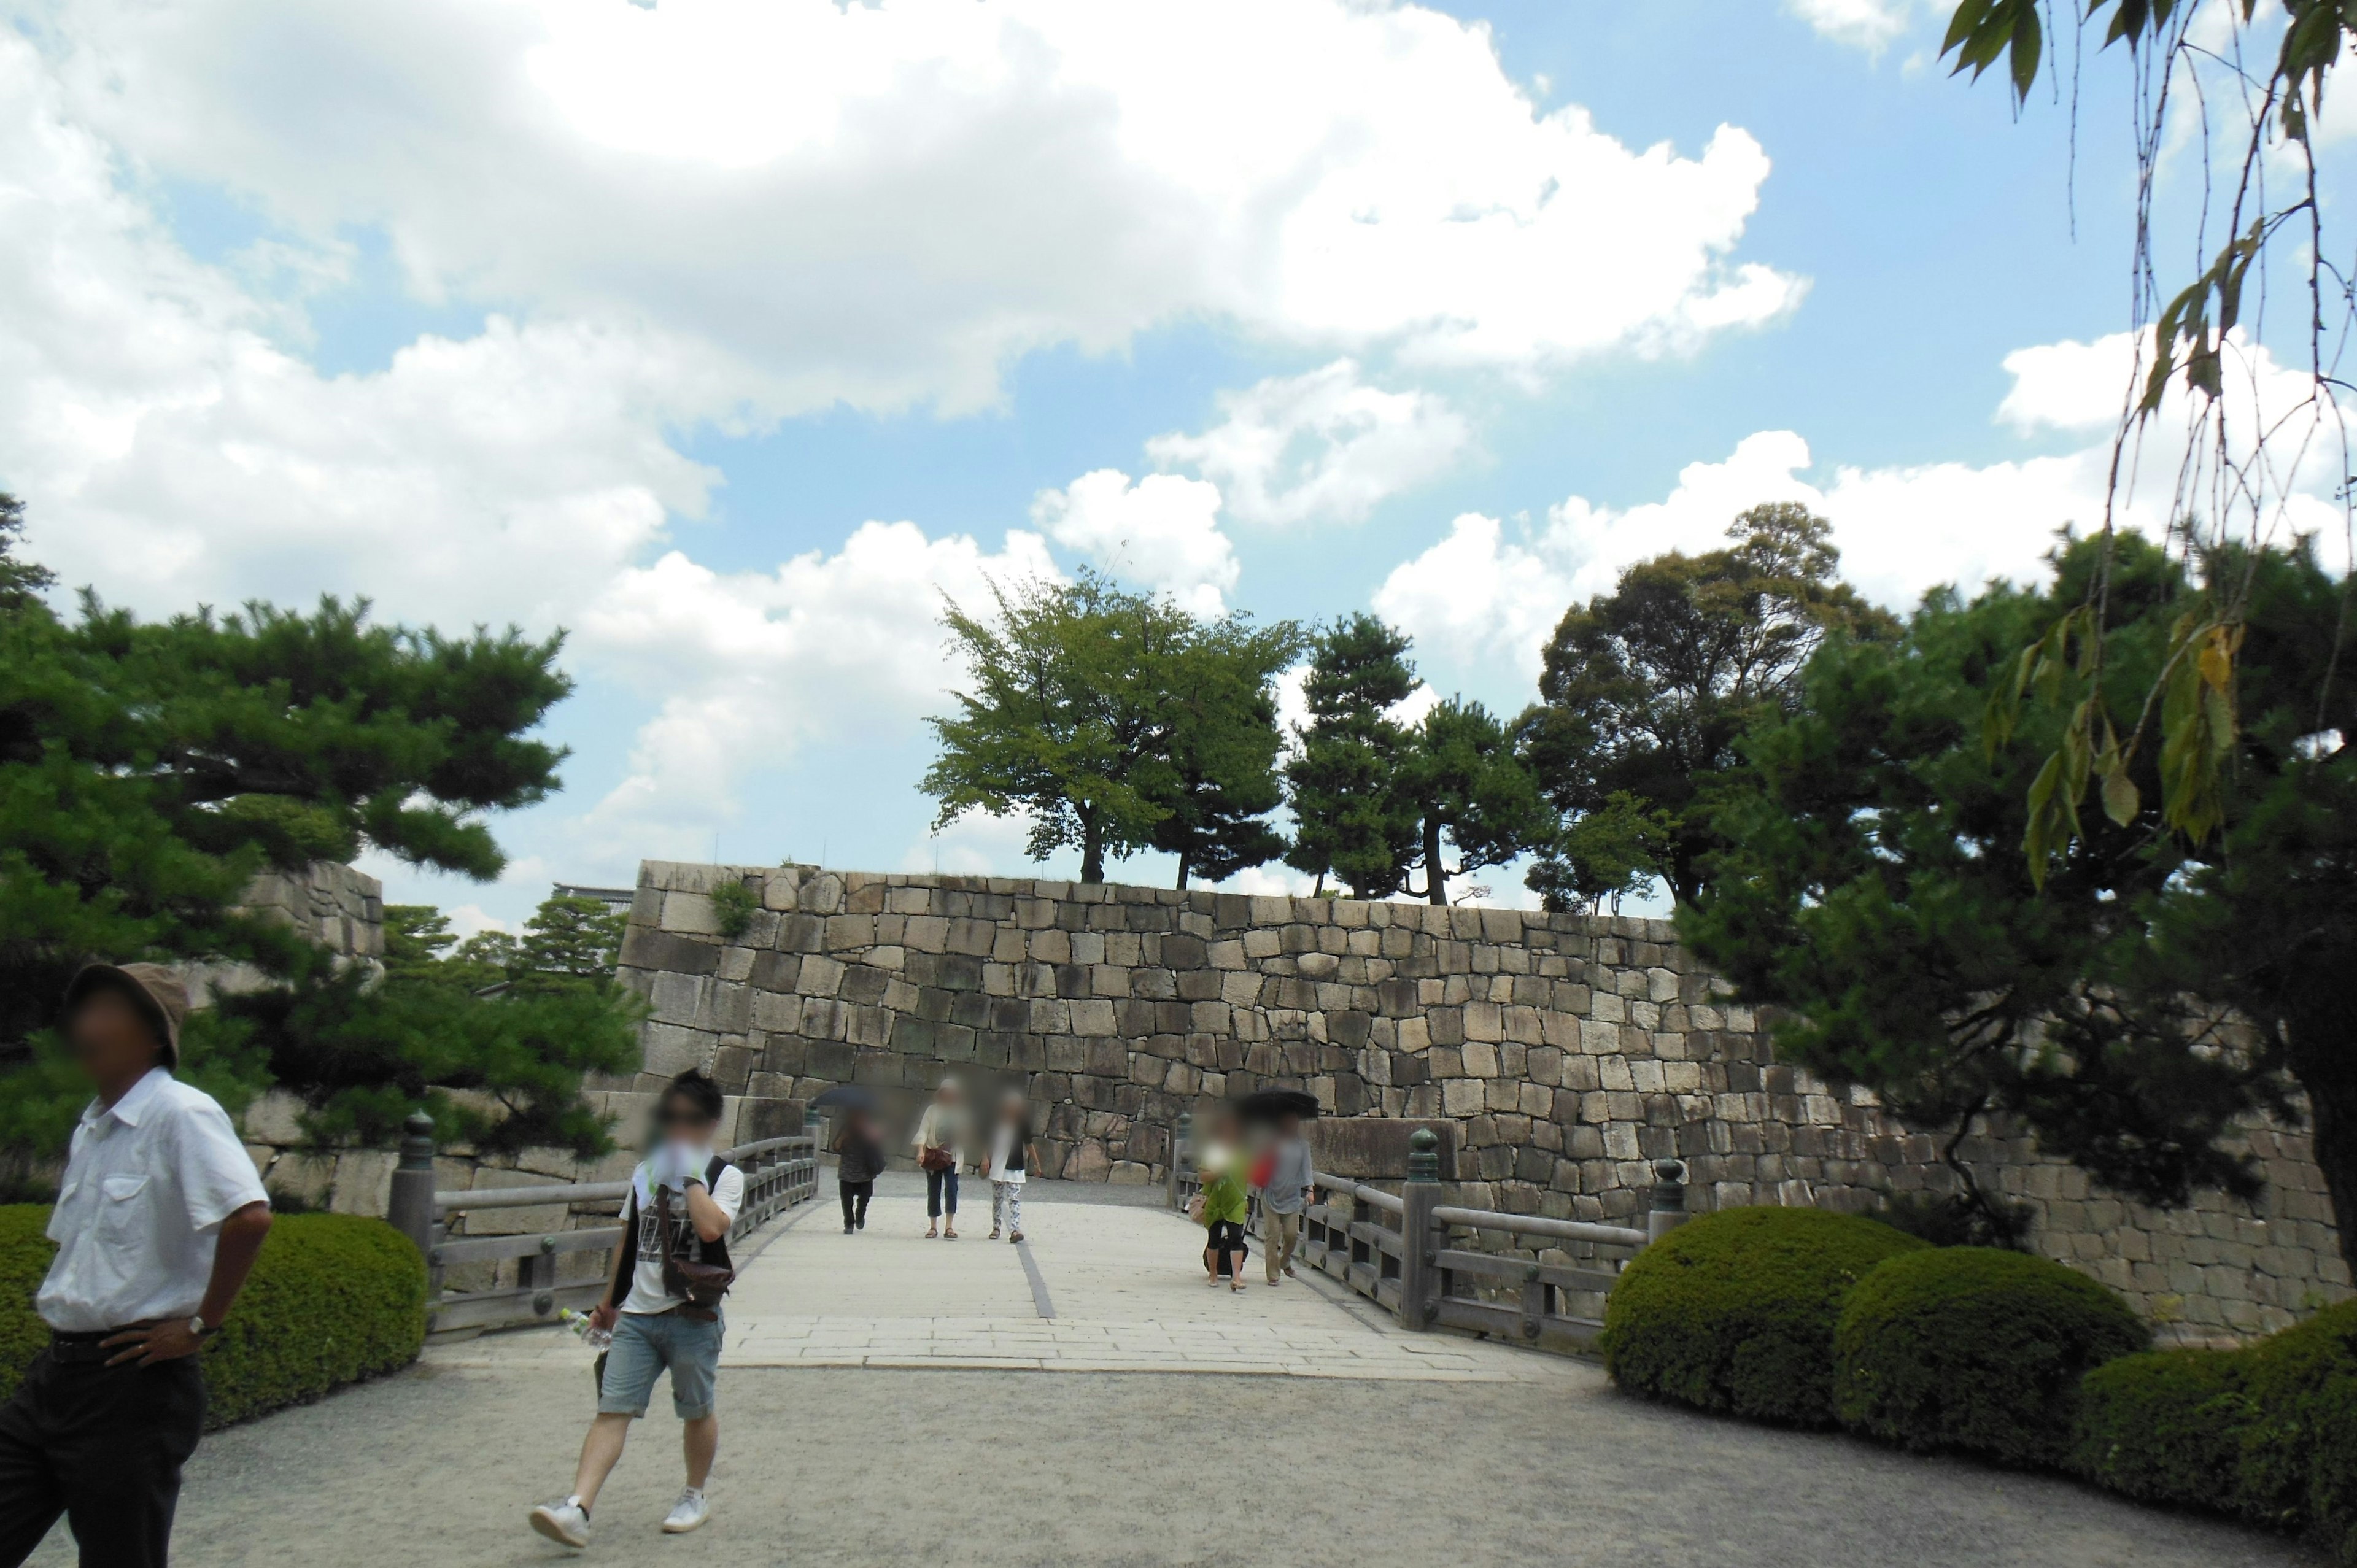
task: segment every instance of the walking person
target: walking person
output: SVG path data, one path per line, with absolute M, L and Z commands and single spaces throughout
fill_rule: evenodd
M 161 965 L 86 965 L 66 991 L 63 1025 L 74 1058 L 97 1092 L 79 1121 L 47 1233 L 59 1248 L 34 1303 L 51 1337 L 0 1412 L 0 1565 L 23 1563 L 63 1513 L 86 1568 L 146 1568 L 166 1563 L 182 1467 L 199 1442 L 207 1401 L 198 1352 L 231 1313 L 272 1223 L 267 1196 L 229 1117 L 210 1096 L 174 1078 L 188 999 L 183 983 Z
M 856 1106 L 847 1112 L 844 1128 L 832 1147 L 838 1156 L 838 1190 L 845 1235 L 864 1229 L 877 1178 L 887 1167 L 887 1156 L 868 1111 Z
M 943 1078 L 923 1113 L 913 1139 L 920 1165 L 927 1177 L 929 1226 L 926 1238 L 957 1239 L 954 1222 L 958 1206 L 960 1168 L 963 1165 L 966 1120 L 962 1090 L 955 1078 Z
M 990 1153 L 982 1172 L 991 1181 L 993 1193 L 993 1228 L 988 1240 L 998 1240 L 1004 1228 L 1010 1244 L 1023 1241 L 1021 1199 L 1028 1171 L 1038 1165 L 1038 1152 L 1032 1139 L 1028 1101 L 1022 1090 L 1010 1089 L 1002 1096 L 1000 1113 L 993 1131 Z
M 705 1487 L 717 1448 L 716 1369 L 726 1326 L 719 1301 L 734 1276 L 726 1241 L 742 1202 L 745 1182 L 741 1170 L 721 1158 L 714 1146 L 725 1104 L 715 1080 L 693 1069 L 667 1085 L 658 1103 L 656 1147 L 633 1172 L 614 1275 L 591 1317 L 593 1327 L 611 1331 L 612 1341 L 602 1365 L 597 1413 L 585 1438 L 571 1494 L 531 1510 L 530 1524 L 543 1535 L 576 1549 L 588 1545 L 591 1511 L 599 1490 L 623 1452 L 630 1423 L 645 1414 L 657 1375 L 668 1369 L 674 1412 L 682 1422 L 686 1487 L 660 1527 L 668 1534 L 694 1530 L 709 1517 Z
M 1249 1208 L 1248 1190 L 1237 1169 L 1240 1157 L 1231 1150 L 1215 1145 L 1206 1150 L 1203 1165 L 1200 1165 L 1201 1222 L 1208 1228 L 1204 1257 L 1208 1283 L 1216 1284 L 1224 1278 L 1234 1292 L 1246 1289 L 1241 1270 L 1249 1256 L 1243 1230 Z
M 1303 1215 L 1315 1184 L 1313 1155 L 1299 1115 L 1288 1111 L 1278 1118 L 1275 1141 L 1268 1153 L 1268 1172 L 1260 1185 L 1259 1197 L 1264 1221 L 1265 1282 L 1272 1286 L 1293 1275 L 1292 1258 L 1299 1240 Z

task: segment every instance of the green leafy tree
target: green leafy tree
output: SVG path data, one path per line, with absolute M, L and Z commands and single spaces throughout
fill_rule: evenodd
M 1236 732 L 1258 725 L 1274 668 L 1282 668 L 1299 635 L 1289 621 L 1255 632 L 1243 614 L 1203 622 L 1168 601 L 1123 589 L 1097 574 L 1083 572 L 1074 583 L 993 589 L 997 616 L 985 619 L 952 604 L 943 619 L 969 670 L 971 689 L 955 693 L 960 714 L 931 719 L 942 749 L 920 786 L 939 802 L 936 830 L 972 811 L 1030 818 L 1029 854 L 1041 859 L 1068 845 L 1080 851 L 1083 882 L 1103 882 L 1105 863 L 1155 845 L 1157 831 L 1169 818 L 1215 806 L 1232 813 L 1250 781 L 1235 750 Z M 1208 815 L 1169 831 L 1194 853 L 1237 853 L 1232 822 L 1222 829 Z M 1206 830 L 1213 828 L 1231 836 L 1225 851 Z
M 1276 767 L 1283 742 L 1276 720 L 1274 682 L 1299 653 L 1301 639 L 1290 622 L 1262 629 L 1237 619 L 1210 622 L 1174 661 L 1170 686 L 1171 726 L 1165 765 L 1149 775 L 1146 795 L 1163 813 L 1148 835 L 1151 846 L 1178 859 L 1176 886 L 1183 890 L 1195 876 L 1214 884 L 1283 854 L 1286 843 L 1266 819 L 1283 801 Z
M 1297 831 L 1285 861 L 1323 885 L 1333 875 L 1359 898 L 1381 898 L 1399 890 L 1419 849 L 1421 822 L 1400 795 L 1398 774 L 1409 749 L 1409 730 L 1390 713 L 1423 684 L 1406 658 L 1410 639 L 1372 616 L 1358 613 L 1340 619 L 1314 638 L 1303 692 L 1310 720 L 1296 733 L 1297 749 L 1283 769 Z
M 1828 523 L 1794 503 L 1749 508 L 1729 526 L 1730 546 L 1695 556 L 1676 552 L 1639 563 L 1624 572 L 1614 592 L 1567 610 L 1544 651 L 1540 700 L 1517 721 L 1524 755 L 1568 828 L 1529 873 L 1528 883 L 1555 908 L 1631 890 L 1658 875 L 1681 904 L 1701 891 L 1704 860 L 1716 843 L 1709 822 L 1712 789 L 1740 763 L 1736 744 L 1749 725 L 1791 704 L 1798 671 L 1827 636 L 1888 637 L 1897 623 L 1841 582 Z M 1578 825 L 1588 814 L 1609 811 L 1608 820 L 1584 831 Z
M 1678 824 L 1674 815 L 1652 808 L 1628 791 L 1614 791 L 1598 807 L 1583 812 L 1562 826 L 1525 879 L 1549 910 L 1589 912 L 1607 908 L 1617 913 L 1621 898 L 1644 893 L 1654 882 L 1670 849 Z
M 62 619 L 28 591 L 46 577 L 7 554 L 17 516 L 0 535 L 0 581 L 20 590 L 0 611 L 0 1140 L 54 1148 L 84 1093 L 49 1026 L 70 973 L 89 957 L 250 963 L 272 982 L 265 991 L 191 1019 L 184 1069 L 232 1104 L 274 1081 L 307 1095 L 353 1084 L 345 1040 L 367 1029 L 392 1042 L 421 1021 L 395 1012 L 401 994 L 358 966 L 339 971 L 328 954 L 284 924 L 240 907 L 255 875 L 374 850 L 418 865 L 490 878 L 504 863 L 483 817 L 544 799 L 563 754 L 529 735 L 570 686 L 554 663 L 560 641 L 479 632 L 462 638 L 371 623 L 366 607 L 326 599 L 307 616 L 255 604 L 236 615 L 200 612 L 149 624 L 84 596 L 78 618 Z M 531 1096 L 566 1076 L 577 1090 L 578 1019 L 536 1032 L 453 1029 L 435 1037 L 454 1063 L 439 1084 Z M 391 1102 L 416 1081 L 385 1079 L 379 1126 L 398 1124 Z
M 380 1144 L 393 1140 L 409 1112 L 422 1106 L 436 1117 L 439 1134 L 493 1152 L 549 1145 L 593 1155 L 608 1146 L 605 1121 L 579 1100 L 584 1073 L 626 1069 L 635 1059 L 642 1003 L 616 982 L 612 971 L 623 920 L 594 899 L 551 897 L 528 922 L 521 939 L 492 931 L 459 941 L 439 911 L 421 905 L 387 908 L 387 954 L 381 980 L 354 965 L 308 986 L 278 988 L 221 999 L 218 1011 L 266 1049 L 268 1076 L 304 1099 L 306 1133 L 325 1144 Z
M 41 605 L 40 594 L 55 583 L 55 575 L 44 566 L 21 559 L 16 552 L 21 548 L 25 508 L 20 499 L 0 490 L 0 614 L 14 614 Z
M 1411 865 L 1425 873 L 1421 895 L 1436 906 L 1448 903 L 1448 880 L 1488 865 L 1505 864 L 1534 846 L 1552 842 L 1556 821 L 1505 725 L 1478 703 L 1451 698 L 1436 704 L 1413 731 L 1394 786 L 1401 810 L 1416 824 L 1416 846 Z
M 1720 842 L 1699 897 L 1678 917 L 1686 938 L 1749 999 L 1786 1008 L 1775 1031 L 1779 1053 L 1839 1083 L 1866 1083 L 1919 1129 L 1942 1129 L 1963 1197 L 2001 1232 L 2006 1216 L 1976 1188 L 1960 1143 L 1986 1112 L 2006 1112 L 2107 1187 L 2158 1204 L 2181 1203 L 2199 1186 L 2253 1192 L 2257 1172 L 2219 1143 L 2237 1117 L 2257 1108 L 2290 1115 L 2289 1087 L 2303 1089 L 2347 1252 L 2357 1248 L 2357 1067 L 2346 1043 L 2357 1000 L 2357 701 L 2346 678 L 2345 585 L 2321 570 L 2309 548 L 2209 558 L 2200 577 L 2136 536 L 2065 542 L 2044 592 L 1996 587 L 1967 603 L 1947 590 L 1930 596 L 1897 642 L 1835 640 L 1810 661 L 1794 711 L 1766 715 L 1745 744 L 1749 762 L 1717 801 Z M 2149 690 L 2173 656 L 2185 618 L 2204 616 L 2222 584 L 2248 584 L 2250 634 L 2235 674 L 2240 710 L 2221 829 L 2198 847 L 2164 815 L 2152 754 L 2127 762 L 2137 793 L 2119 817 L 2088 811 L 2037 878 L 2019 854 L 2036 779 L 2082 701 Z M 2110 657 L 2059 675 L 2049 699 L 2028 704 L 2010 732 L 1991 736 L 1985 692 L 2063 607 L 2082 603 L 2095 575 L 2108 576 Z
M 2053 728 L 2018 845 L 2037 878 L 2095 803 L 2117 822 L 2136 817 L 2144 792 L 2157 789 L 2164 825 L 2200 853 L 2228 819 L 2239 723 L 2234 671 L 2252 626 L 2255 575 L 2314 457 L 2352 467 L 2341 349 L 2357 320 L 2356 268 L 2319 179 L 2317 130 L 2328 82 L 2357 47 L 2357 10 L 2338 0 L 2233 1 L 2212 6 L 2170 0 L 2095 0 L 2058 13 L 2082 35 L 2100 29 L 2095 49 L 2050 50 L 2046 36 L 2059 15 L 2040 0 L 1956 0 L 1941 51 L 1975 80 L 2000 62 L 2018 107 L 2026 107 L 2043 63 L 2076 117 L 2082 62 L 2123 45 L 2112 59 L 2135 83 L 2130 129 L 2136 193 L 2120 252 L 2134 351 L 2133 395 L 2115 430 L 2101 539 L 2113 545 L 2117 504 L 2136 483 L 2143 442 L 2183 440 L 2168 508 L 2190 560 L 2241 562 L 2241 576 L 2209 576 L 2201 600 L 2172 626 L 2169 646 L 2141 690 L 2094 679 Z M 2104 670 L 2115 633 L 2107 569 L 2089 575 L 2083 599 L 2058 611 L 1992 679 L 1991 725 L 2003 735 L 2030 691 Z M 2174 196 L 2162 176 L 2165 150 L 2193 139 L 2220 177 L 2178 182 Z M 2293 333 L 2264 334 L 2265 303 L 2287 284 L 2306 295 Z M 2190 252 L 2201 267 L 2190 280 L 2170 276 L 2154 259 Z M 2295 397 L 2279 391 L 2276 366 L 2298 363 L 2305 384 Z M 2324 666 L 2309 707 L 2329 707 L 2337 666 Z M 2268 386 L 2263 408 L 2252 403 L 2254 384 Z

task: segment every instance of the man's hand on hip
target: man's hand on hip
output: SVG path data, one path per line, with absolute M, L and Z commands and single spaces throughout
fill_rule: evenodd
M 127 1347 L 107 1360 L 108 1367 L 130 1363 L 144 1366 L 180 1359 L 199 1352 L 203 1341 L 192 1329 L 188 1319 L 177 1319 L 150 1328 L 128 1330 L 102 1340 L 102 1348 Z

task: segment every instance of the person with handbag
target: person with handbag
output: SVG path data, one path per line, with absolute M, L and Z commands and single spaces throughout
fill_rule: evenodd
M 693 1530 L 709 1517 L 705 1488 L 717 1448 L 716 1369 L 726 1324 L 719 1305 L 735 1274 L 726 1242 L 742 1202 L 746 1179 L 713 1147 L 725 1108 L 722 1094 L 711 1077 L 692 1069 L 666 1086 L 658 1103 L 655 1147 L 633 1173 L 613 1278 L 591 1316 L 592 1327 L 609 1330 L 614 1337 L 601 1366 L 597 1411 L 583 1444 L 572 1494 L 532 1509 L 529 1521 L 538 1533 L 576 1549 L 588 1545 L 591 1510 L 598 1491 L 622 1454 L 630 1423 L 645 1413 L 657 1375 L 668 1369 L 674 1410 L 682 1422 L 687 1486 L 661 1526 L 667 1534 Z
M 967 1127 L 961 1087 L 954 1078 L 943 1078 L 921 1117 L 913 1140 L 920 1165 L 927 1177 L 929 1226 L 926 1238 L 957 1239 L 954 1221 L 958 1208 L 959 1171 L 964 1161 L 963 1139 Z

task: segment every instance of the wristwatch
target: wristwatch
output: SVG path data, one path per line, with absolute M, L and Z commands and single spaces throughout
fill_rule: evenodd
M 189 1317 L 187 1326 L 192 1337 L 199 1340 L 204 1339 L 218 1332 L 218 1326 L 208 1326 L 200 1314 Z

